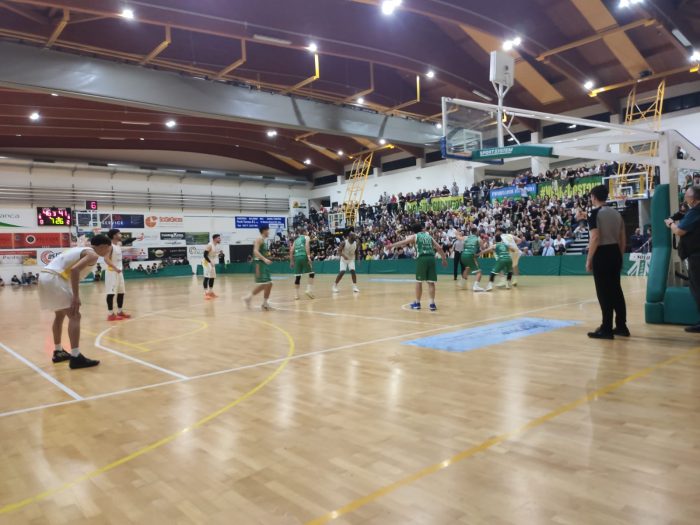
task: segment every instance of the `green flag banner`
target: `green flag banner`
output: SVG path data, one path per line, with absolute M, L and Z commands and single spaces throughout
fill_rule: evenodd
M 458 210 L 463 203 L 463 197 L 434 197 L 429 199 L 424 199 L 421 201 L 406 202 L 405 209 L 408 212 L 412 212 L 419 211 L 424 212 L 433 211 Z
M 538 197 L 556 197 L 560 198 L 566 196 L 577 195 L 575 194 L 583 195 L 589 193 L 592 188 L 598 185 L 602 184 L 602 176 L 592 176 L 575 179 L 573 187 L 565 180 L 550 181 L 538 184 Z
M 552 155 L 553 147 L 549 146 L 521 145 L 490 148 L 472 151 L 471 161 L 503 159 L 508 158 L 529 156 L 536 157 L 557 157 Z

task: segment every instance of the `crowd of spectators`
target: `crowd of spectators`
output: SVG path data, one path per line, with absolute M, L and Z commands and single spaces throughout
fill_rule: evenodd
M 587 193 L 573 191 L 576 179 L 591 176 L 606 176 L 618 168 L 613 164 L 603 164 L 595 166 L 552 170 L 534 177 L 529 170 L 508 181 L 512 185 L 522 187 L 528 184 L 546 181 L 560 181 L 573 189 L 561 188 L 562 197 L 533 197 L 524 192 L 520 198 L 491 203 L 490 192 L 494 189 L 503 187 L 507 184 L 502 180 L 483 181 L 461 191 L 456 183 L 428 190 L 391 195 L 384 193 L 376 204 L 361 203 L 358 211 L 359 224 L 354 228 L 359 240 L 360 258 L 366 260 L 376 260 L 410 258 L 415 255 L 410 247 L 396 251 L 387 250 L 386 246 L 403 238 L 410 233 L 409 226 L 415 222 L 421 222 L 449 256 L 453 256 L 453 247 L 458 231 L 466 232 L 473 225 L 479 228 L 480 235 L 486 244 L 493 244 L 497 230 L 507 231 L 521 239 L 520 248 L 524 256 L 552 256 L 563 255 L 574 241 L 584 236 L 588 229 L 586 217 L 591 208 Z M 339 258 L 337 247 L 341 238 L 332 232 L 329 216 L 344 211 L 336 207 L 331 209 L 311 209 L 308 217 L 300 214 L 293 219 L 292 230 L 302 226 L 310 232 L 313 259 L 318 260 L 334 260 Z M 440 211 L 421 211 L 406 205 L 411 202 L 458 196 L 463 197 L 455 209 Z M 272 259 L 283 260 L 288 259 L 288 237 L 279 233 L 271 245 Z M 638 231 L 631 239 L 632 250 L 648 251 L 650 232 Z

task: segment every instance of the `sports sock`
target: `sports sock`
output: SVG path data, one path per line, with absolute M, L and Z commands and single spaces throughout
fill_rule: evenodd
M 79 354 L 80 356 L 80 350 L 77 346 L 76 348 L 72 348 L 70 352 L 72 357 L 77 357 Z
M 55 350 L 53 351 L 60 351 L 62 350 L 62 346 L 59 342 L 59 344 L 55 344 Z

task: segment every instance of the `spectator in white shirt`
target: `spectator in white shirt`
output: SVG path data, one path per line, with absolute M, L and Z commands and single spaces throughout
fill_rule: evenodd
M 566 242 L 562 237 L 561 235 L 557 235 L 557 238 L 554 240 L 553 245 L 556 255 L 560 255 L 566 252 Z
M 542 256 L 555 256 L 555 251 L 552 245 L 551 241 L 545 241 L 542 251 Z

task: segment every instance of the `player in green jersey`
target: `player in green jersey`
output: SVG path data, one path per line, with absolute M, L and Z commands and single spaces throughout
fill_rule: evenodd
M 495 240 L 496 241 L 495 245 L 482 252 L 484 254 L 494 252 L 496 260 L 496 264 L 490 275 L 489 283 L 485 291 L 492 291 L 495 277 L 500 273 L 506 274 L 507 278 L 506 283 L 506 288 L 510 290 L 513 273 L 513 264 L 509 248 L 503 241 L 501 235 L 496 235 Z
M 413 310 L 420 310 L 421 306 L 420 302 L 422 295 L 422 288 L 423 282 L 427 282 L 431 301 L 430 306 L 431 311 L 437 310 L 435 302 L 435 295 L 437 276 L 435 256 L 436 251 L 441 256 L 443 266 L 447 266 L 447 261 L 446 256 L 441 246 L 434 240 L 430 234 L 424 231 L 424 225 L 416 223 L 411 228 L 414 233 L 402 241 L 388 245 L 389 249 L 397 248 L 412 244 L 415 245 L 417 254 L 416 269 L 416 301 L 410 305 Z
M 463 270 L 462 275 L 463 282 L 465 288 L 467 283 L 468 277 L 473 268 L 476 272 L 476 279 L 472 290 L 476 292 L 481 292 L 485 291 L 480 284 L 482 274 L 477 259 L 481 252 L 481 241 L 478 235 L 478 227 L 472 227 L 469 236 L 465 237 L 460 233 L 457 234 L 457 238 L 464 241 L 464 248 L 461 254 L 461 262 Z
M 264 299 L 261 308 L 264 310 L 273 310 L 268 301 L 272 287 L 271 276 L 268 266 L 273 263 L 269 258 L 268 238 L 270 229 L 268 224 L 261 224 L 259 228 L 260 235 L 256 240 L 254 244 L 253 252 L 255 272 L 255 279 L 256 285 L 250 294 L 244 297 L 244 301 L 249 309 L 252 298 L 262 291 Z
M 299 300 L 299 292 L 302 274 L 309 274 L 309 279 L 305 293 L 309 298 L 313 299 L 313 282 L 315 275 L 313 271 L 310 247 L 310 239 L 305 228 L 298 229 L 299 234 L 290 247 L 289 258 L 290 256 L 290 267 L 294 270 L 295 278 L 295 299 Z

